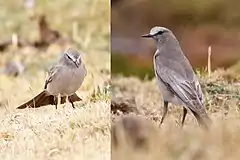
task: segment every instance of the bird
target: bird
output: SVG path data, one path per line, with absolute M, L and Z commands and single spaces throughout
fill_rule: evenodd
M 82 84 L 87 73 L 84 62 L 82 60 L 80 52 L 72 48 L 68 48 L 61 56 L 59 60 L 58 59 L 58 63 L 51 67 L 48 73 L 48 75 L 45 81 L 44 90 L 36 96 L 30 100 L 23 104 L 17 107 L 17 109 L 32 108 L 36 108 L 47 105 L 52 104 L 50 105 L 55 105 L 56 109 L 59 104 L 62 104 L 68 101 L 70 102 L 73 108 L 75 108 L 73 102 L 82 100 L 75 92 L 79 89 Z
M 151 29 L 149 33 L 140 36 L 146 38 L 152 38 L 156 43 L 156 47 L 157 49 L 153 57 L 153 61 L 155 76 L 156 77 L 158 86 L 161 91 L 163 99 L 163 107 L 164 105 L 163 114 L 160 123 L 160 127 L 168 111 L 168 104 L 171 103 L 175 105 L 179 105 L 183 106 L 183 115 L 181 123 L 182 128 L 184 126 L 185 118 L 188 112 L 190 112 L 194 115 L 197 120 L 198 124 L 206 129 L 208 129 L 212 121 L 208 115 L 205 108 L 204 101 L 204 96 L 198 79 L 189 61 L 184 54 L 178 41 L 171 30 L 165 27 L 156 26 Z

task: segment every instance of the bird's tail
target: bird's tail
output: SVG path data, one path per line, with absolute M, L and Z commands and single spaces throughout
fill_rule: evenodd
M 43 91 L 33 98 L 32 99 L 17 107 L 17 109 L 23 109 L 28 107 L 31 108 L 37 108 L 45 104 L 49 104 L 49 100 L 51 100 L 51 98 L 45 89 L 44 91 Z
M 207 131 L 209 129 L 211 124 L 212 124 L 212 120 L 210 118 L 207 114 L 206 112 L 205 112 L 201 114 L 194 112 L 193 113 L 197 120 L 199 124 L 199 125 L 203 126 Z
M 49 95 L 49 96 L 45 98 L 45 101 L 43 101 L 41 106 L 50 105 L 50 104 L 52 105 L 56 105 L 57 101 L 57 97 L 55 100 L 55 97 L 53 95 Z M 68 101 L 73 102 L 79 101 L 83 100 L 79 97 L 78 96 L 75 92 L 73 95 L 69 96 L 68 97 Z M 62 96 L 61 99 L 60 105 L 61 104 L 67 103 L 66 102 L 66 96 Z
M 74 94 L 68 97 L 68 100 L 72 102 L 75 102 L 75 101 L 81 101 L 82 99 L 75 92 Z M 61 104 L 62 104 L 62 101 Z M 65 100 L 65 99 L 64 100 Z M 66 101 L 65 101 L 66 102 Z M 64 102 L 63 103 L 64 103 Z
M 43 91 L 36 96 L 30 100 L 16 108 L 19 109 L 23 109 L 28 107 L 29 108 L 37 108 L 42 106 L 51 105 L 56 105 L 57 101 L 53 95 L 49 95 L 45 89 L 44 91 Z M 79 98 L 75 92 L 74 94 L 68 97 L 69 101 L 75 102 L 76 101 L 81 101 L 82 99 L 80 97 Z M 66 96 L 63 96 L 62 98 L 61 96 L 61 100 L 60 104 L 62 104 L 66 102 Z

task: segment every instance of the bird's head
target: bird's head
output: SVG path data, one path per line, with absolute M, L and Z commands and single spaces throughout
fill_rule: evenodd
M 82 62 L 80 53 L 78 51 L 71 48 L 70 48 L 68 49 L 64 52 L 64 53 L 62 58 L 64 63 L 69 66 L 76 67 L 78 68 L 81 64 Z
M 155 26 L 157 27 L 153 27 L 150 31 L 150 33 L 142 35 L 141 37 L 146 38 L 152 38 L 156 40 L 156 41 L 160 40 L 163 36 L 164 35 L 167 33 L 171 33 L 172 32 L 168 29 L 164 27 Z

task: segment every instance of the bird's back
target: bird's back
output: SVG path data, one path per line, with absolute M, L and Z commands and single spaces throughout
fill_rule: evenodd
M 154 64 L 156 77 L 166 86 L 169 86 L 168 91 L 170 92 L 182 101 L 184 101 L 177 95 L 181 93 L 176 93 L 176 92 L 172 86 L 180 86 L 179 90 L 183 92 L 183 94 L 192 100 L 199 101 L 200 104 L 203 108 L 203 95 L 200 84 L 194 72 L 190 63 L 183 53 L 181 48 L 177 39 L 173 36 L 173 37 L 168 39 L 161 47 L 158 47 L 154 57 Z M 159 71 L 158 73 L 156 72 Z

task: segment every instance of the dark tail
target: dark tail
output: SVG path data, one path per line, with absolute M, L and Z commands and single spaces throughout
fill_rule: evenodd
M 37 108 L 45 104 L 45 105 L 48 104 L 49 104 L 49 100 L 51 100 L 51 98 L 49 98 L 49 95 L 45 89 L 44 91 L 43 91 L 33 98 L 25 103 L 17 107 L 17 109 L 24 109 L 28 107 L 29 108 Z
M 57 97 L 56 99 L 53 95 L 49 95 L 46 90 L 43 91 L 33 98 L 27 102 L 16 108 L 19 109 L 23 109 L 28 107 L 29 108 L 38 108 L 42 106 L 51 105 L 56 105 L 57 101 Z M 75 92 L 74 94 L 68 97 L 68 99 L 72 101 L 73 102 L 77 101 L 81 101 L 82 99 L 80 97 L 79 98 Z M 66 96 L 62 96 L 64 97 L 61 97 L 61 104 L 65 103 L 66 101 Z
M 56 100 L 55 100 L 53 95 L 49 95 L 48 98 L 47 96 L 44 102 L 42 102 L 42 106 L 48 105 L 52 104 L 50 105 L 56 105 L 57 101 L 57 97 L 56 96 Z M 71 101 L 74 102 L 83 100 L 79 97 L 78 96 L 75 92 L 73 95 L 69 96 L 68 95 L 68 99 L 71 103 Z M 66 96 L 62 96 L 64 97 L 61 97 L 61 101 L 60 104 L 62 104 L 66 103 Z
M 68 97 L 68 100 L 74 102 L 78 101 L 82 101 L 83 100 L 79 97 L 78 96 L 75 92 L 74 94 Z M 65 103 L 65 99 L 66 99 L 65 97 L 64 101 Z M 61 99 L 61 103 L 62 105 L 62 101 Z
M 212 123 L 212 121 L 209 117 L 205 111 L 204 114 L 199 114 L 193 111 L 193 113 L 197 120 L 199 124 L 199 125 L 203 126 L 206 130 L 209 130 L 210 126 Z

